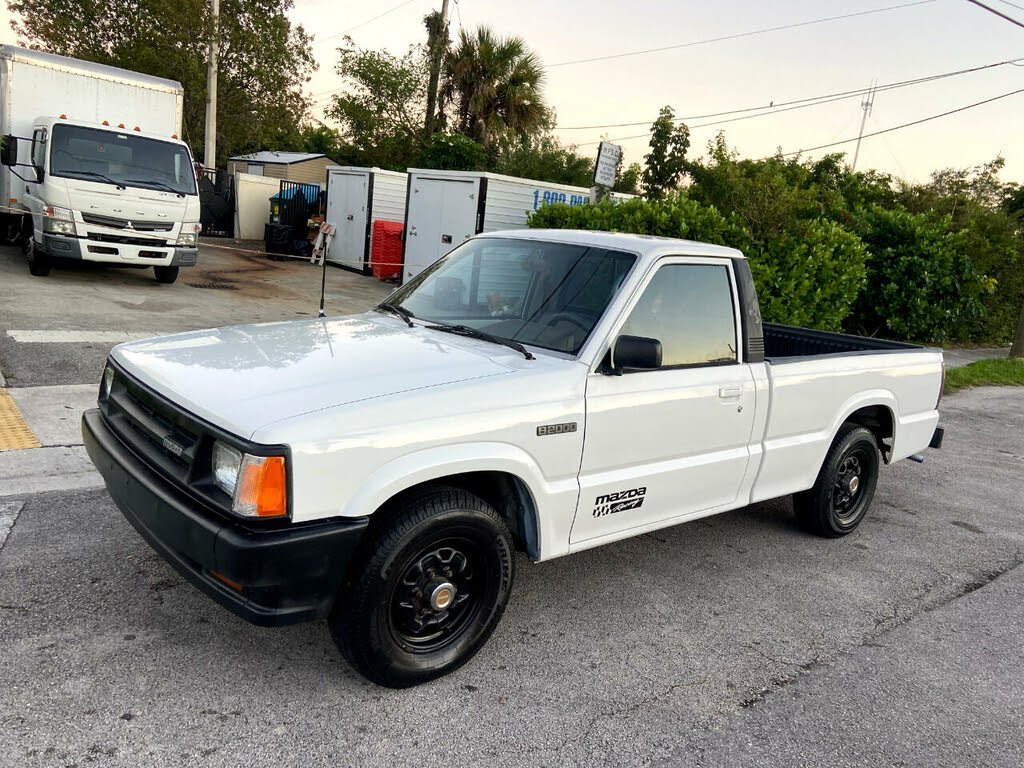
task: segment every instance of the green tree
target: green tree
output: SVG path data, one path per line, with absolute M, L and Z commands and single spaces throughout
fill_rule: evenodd
M 318 124 L 316 125 L 307 125 L 302 128 L 300 135 L 300 145 L 302 151 L 326 155 L 334 158 L 342 152 L 342 141 L 338 131 L 325 125 Z
M 645 157 L 645 166 L 642 177 L 644 194 L 652 198 L 662 197 L 678 187 L 686 167 L 686 154 L 690 145 L 689 130 L 686 125 L 681 123 L 677 125 L 673 121 L 674 111 L 669 105 L 661 109 L 659 116 L 652 125 L 650 144 L 650 151 Z
M 498 153 L 491 166 L 496 172 L 518 177 L 576 186 L 590 187 L 592 181 L 594 160 L 578 155 L 574 146 L 565 147 L 549 133 L 528 136 L 506 136 L 497 145 Z
M 446 170 L 467 170 L 472 171 L 485 170 L 487 163 L 487 154 L 483 146 L 468 137 L 455 133 L 436 133 L 431 136 L 429 144 L 424 151 L 422 163 L 424 167 L 431 169 Z
M 621 171 L 617 176 L 613 191 L 627 194 L 638 195 L 642 192 L 640 188 L 643 172 L 643 167 L 638 163 L 632 163 L 625 171 Z M 620 167 L 621 165 L 621 156 L 620 158 Z
M 505 135 L 527 136 L 546 127 L 548 113 L 543 96 L 544 70 L 537 55 L 528 49 L 524 41 L 517 37 L 500 38 L 489 27 L 480 27 L 474 32 L 461 31 L 458 45 L 445 56 L 441 100 L 444 117 L 451 116 L 451 127 L 489 148 Z
M 207 0 L 9 0 L 8 6 L 14 15 L 12 25 L 21 43 L 52 52 L 180 81 L 185 91 L 183 135 L 198 158 L 203 154 L 208 46 L 214 29 Z M 264 149 L 287 150 L 299 147 L 299 125 L 310 106 L 300 91 L 316 66 L 310 47 L 311 39 L 300 25 L 292 26 L 287 14 L 293 7 L 293 0 L 222 0 L 220 11 L 220 45 L 218 89 L 218 164 L 233 154 Z
M 343 89 L 335 98 L 327 113 L 339 122 L 342 140 L 359 160 L 357 164 L 399 170 L 419 164 L 423 149 L 423 128 L 426 112 L 427 59 L 422 46 L 412 46 L 403 56 L 396 56 L 386 51 L 363 50 L 356 47 L 350 37 L 345 39 L 346 46 L 338 49 L 339 59 L 336 70 L 343 80 Z

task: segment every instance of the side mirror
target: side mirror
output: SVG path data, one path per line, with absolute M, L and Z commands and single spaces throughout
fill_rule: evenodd
M 662 365 L 662 346 L 659 340 L 643 337 L 624 335 L 616 339 L 612 352 L 612 367 L 617 374 L 627 369 L 638 370 L 652 370 L 659 369 Z
M 12 135 L 0 136 L 0 164 L 7 166 L 12 166 L 17 163 L 18 153 L 18 139 Z

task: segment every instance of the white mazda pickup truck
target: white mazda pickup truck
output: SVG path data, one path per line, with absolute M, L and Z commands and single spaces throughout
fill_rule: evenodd
M 367 314 L 196 331 L 117 346 L 103 374 L 98 406 L 83 415 L 84 441 L 116 504 L 139 533 L 188 580 L 225 607 L 254 623 L 271 626 L 325 617 L 341 652 L 365 675 L 384 686 L 403 687 L 434 678 L 467 662 L 493 632 L 511 594 L 516 549 L 539 562 L 790 493 L 798 518 L 811 532 L 834 538 L 849 533 L 866 517 L 881 466 L 941 445 L 938 409 L 945 369 L 940 349 L 762 323 L 749 265 L 737 250 L 688 241 L 592 232 L 529 230 L 477 236 L 449 253 Z

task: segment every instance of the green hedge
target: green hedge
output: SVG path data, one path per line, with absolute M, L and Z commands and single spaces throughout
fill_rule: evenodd
M 660 200 L 631 199 L 616 205 L 609 202 L 582 206 L 550 205 L 534 211 L 529 226 L 538 228 L 579 229 L 637 233 L 695 240 L 738 248 L 748 257 L 758 290 L 763 316 L 766 321 L 839 331 L 865 281 L 867 252 L 859 238 L 834 223 L 822 220 L 798 222 L 796 230 L 786 232 L 770 242 L 757 242 L 736 216 L 727 218 L 712 206 L 705 206 L 681 194 Z

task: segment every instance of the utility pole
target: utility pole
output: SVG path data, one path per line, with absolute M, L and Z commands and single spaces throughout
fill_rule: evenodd
M 219 48 L 219 0 L 211 0 L 211 6 L 213 22 L 212 36 L 210 41 L 207 74 L 206 116 L 204 146 L 204 167 L 209 168 L 216 168 L 217 97 L 218 56 Z
M 448 18 L 449 0 L 442 0 L 442 4 L 439 27 L 434 34 L 433 47 L 431 54 L 430 70 L 427 98 L 425 130 L 425 135 L 428 140 L 433 131 L 434 115 L 437 99 L 437 94 L 442 58 L 448 37 Z
M 861 103 L 863 114 L 855 150 L 852 166 L 852 171 L 856 170 L 861 142 L 867 119 L 873 108 L 873 104 L 875 93 L 875 82 L 873 81 L 866 97 Z

